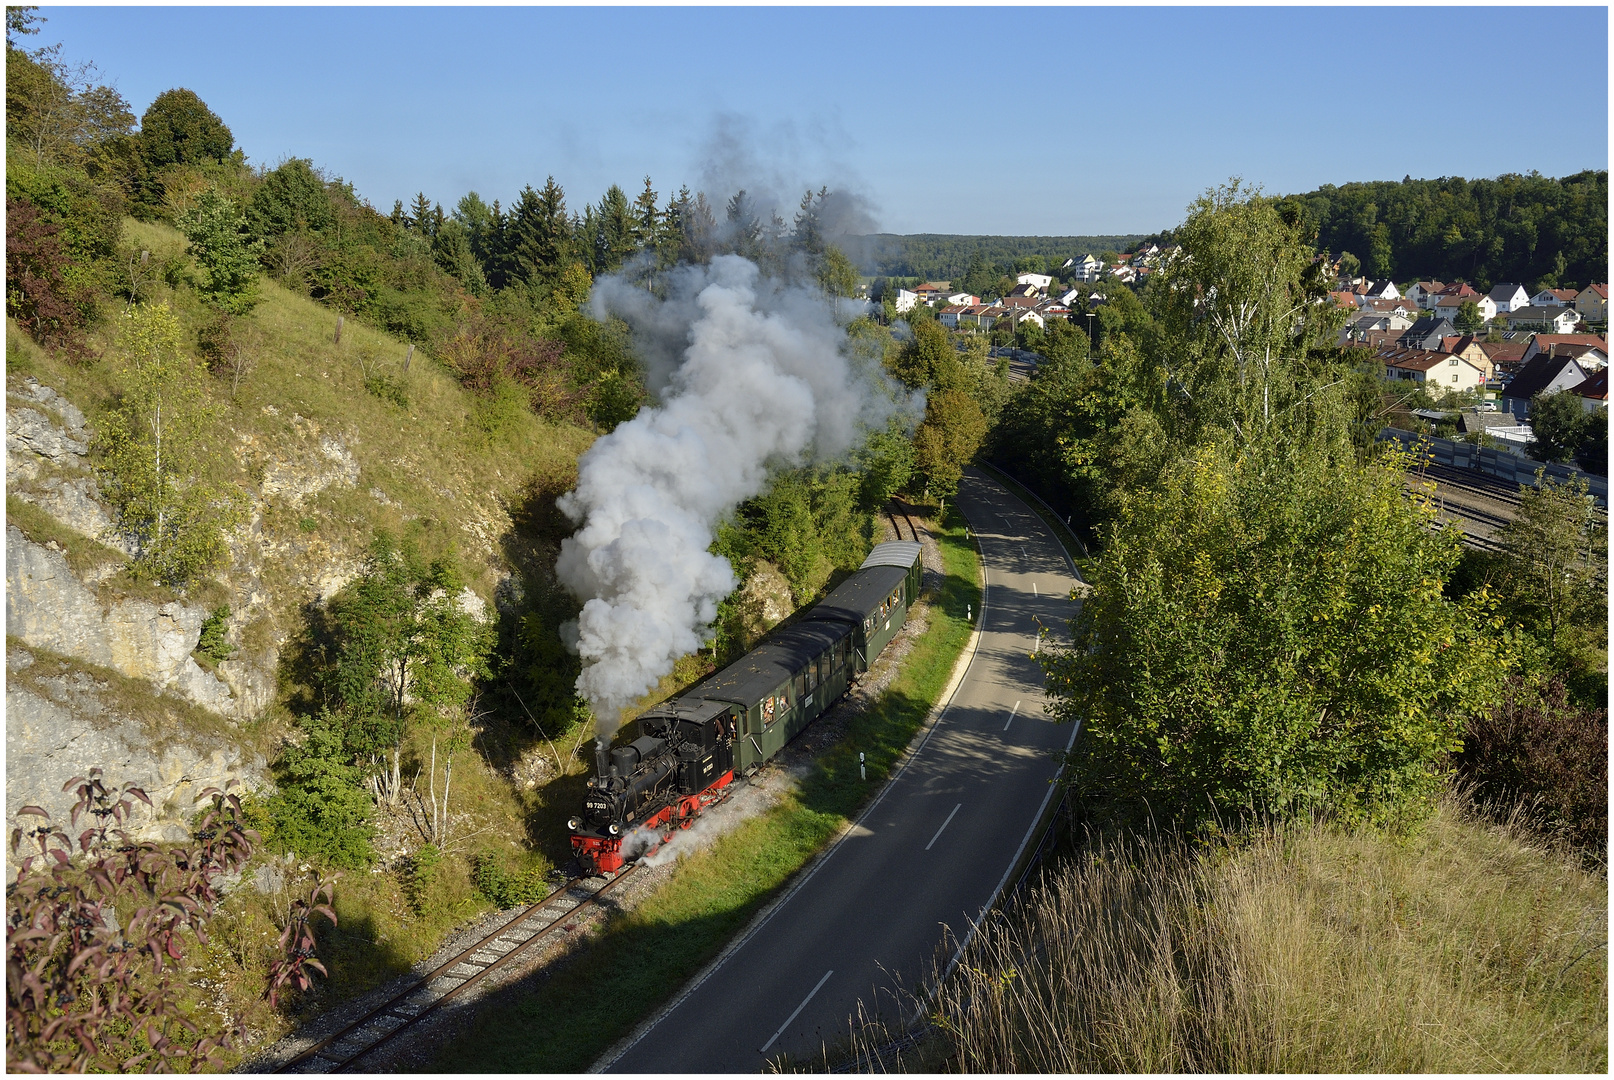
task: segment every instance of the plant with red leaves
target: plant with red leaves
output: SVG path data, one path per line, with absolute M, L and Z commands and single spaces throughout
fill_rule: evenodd
M 338 922 L 332 906 L 334 881 L 319 880 L 315 885 L 307 901 L 299 899 L 293 902 L 288 922 L 278 942 L 283 956 L 271 966 L 265 994 L 272 1008 L 277 1007 L 280 992 L 289 983 L 299 991 L 306 991 L 313 983 L 308 970 L 316 970 L 322 975 L 328 975 L 326 968 L 315 956 L 316 941 L 309 923 L 314 914 L 324 915 L 333 926 Z M 326 903 L 319 903 L 322 895 Z
M 186 843 L 170 847 L 135 841 L 126 829 L 135 800 L 152 805 L 147 793 L 131 783 L 112 788 L 95 768 L 62 787 L 77 792 L 70 828 L 87 815 L 89 825 L 77 836 L 78 860 L 73 858 L 74 842 L 39 806 L 23 806 L 17 816 L 37 819 L 39 824 L 12 831 L 12 851 L 19 856 L 17 881 L 8 887 L 7 992 L 8 1066 L 18 1071 L 165 1070 L 209 1064 L 235 1039 L 237 1026 L 217 1033 L 202 1032 L 187 1014 L 180 979 L 188 936 L 207 946 L 206 924 L 222 900 L 221 878 L 241 871 L 259 838 L 242 824 L 239 797 L 211 787 L 201 794 L 213 801 Z M 300 954 L 313 951 L 304 918 L 303 931 L 282 941 Z M 281 963 L 300 973 L 309 958 L 289 953 Z
M 7 196 L 6 207 L 6 311 L 41 345 L 63 348 L 75 359 L 82 359 L 87 350 L 82 337 L 82 313 L 78 306 L 78 299 L 64 277 L 68 259 L 58 235 L 60 226 L 43 220 L 32 201 Z
M 1570 701 L 1561 676 L 1514 676 L 1506 685 L 1502 704 L 1472 721 L 1461 752 L 1454 758 L 1461 778 L 1476 785 L 1475 799 L 1488 813 L 1507 818 L 1520 803 L 1526 804 L 1525 821 L 1540 831 L 1561 836 L 1596 858 L 1606 856 L 1608 821 L 1607 811 L 1608 727 L 1606 708 L 1581 708 Z
M 562 360 L 563 344 L 534 337 L 505 320 L 479 314 L 461 323 L 452 334 L 441 341 L 436 351 L 465 387 L 481 395 L 493 394 L 501 382 L 512 382 L 523 388 L 531 410 L 551 419 L 576 419 L 584 392 L 570 385 L 569 374 Z

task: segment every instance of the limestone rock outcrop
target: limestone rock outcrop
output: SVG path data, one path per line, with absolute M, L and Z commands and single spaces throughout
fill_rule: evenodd
M 30 804 L 45 808 L 54 823 L 67 828 L 74 796 L 60 789 L 66 780 L 99 766 L 109 783 L 135 782 L 148 794 L 154 806 L 136 805 L 132 831 L 143 840 L 181 840 L 202 791 L 211 786 L 223 789 L 230 780 L 239 781 L 243 790 L 254 790 L 264 784 L 268 767 L 261 756 L 248 756 L 224 740 L 209 740 L 194 732 L 172 731 L 156 736 L 126 718 L 104 699 L 107 689 L 82 671 L 35 680 L 22 677 L 37 661 L 26 649 L 13 645 L 7 648 L 6 729 L 7 765 L 7 818 L 14 819 L 17 809 Z

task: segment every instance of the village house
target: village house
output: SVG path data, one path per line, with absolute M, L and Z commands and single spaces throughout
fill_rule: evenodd
M 1446 285 L 1433 294 L 1427 309 L 1432 310 L 1436 303 L 1442 298 L 1455 295 L 1459 300 L 1470 299 L 1478 301 L 1482 295 L 1467 283 L 1461 282 L 1454 282 Z
M 1607 321 L 1608 284 L 1603 283 L 1589 285 L 1577 294 L 1574 304 L 1575 308 L 1587 322 L 1603 323 Z
M 1374 299 L 1382 299 L 1395 300 L 1400 299 L 1401 295 L 1394 282 L 1389 280 L 1375 281 L 1364 280 L 1357 285 L 1353 289 L 1358 295 Z
M 1457 337 L 1450 337 L 1442 339 L 1439 351 L 1459 356 L 1481 369 L 1488 384 L 1495 378 L 1496 370 L 1494 364 L 1478 338 L 1471 333 Z
M 1437 351 L 1420 349 L 1383 350 L 1377 355 L 1385 364 L 1385 378 L 1426 384 L 1431 392 L 1457 392 L 1482 389 L 1485 379 L 1484 372 L 1477 366 L 1461 357 Z
M 1589 374 L 1574 358 L 1566 355 L 1555 356 L 1542 352 L 1529 359 L 1504 389 L 1501 396 L 1509 411 L 1524 419 L 1528 418 L 1531 398 L 1539 394 L 1549 394 L 1571 389 L 1585 381 Z
M 914 287 L 912 291 L 916 294 L 920 302 L 928 304 L 933 304 L 951 290 L 951 283 L 947 281 L 940 282 L 924 282 Z
M 959 328 L 959 317 L 968 309 L 968 305 L 956 304 L 950 304 L 938 310 L 938 321 L 949 329 L 955 330 Z
M 1046 319 L 1033 307 L 1007 306 L 994 325 L 1006 325 L 1011 328 L 1017 328 L 1022 324 L 1028 322 L 1040 328 L 1046 328 Z
M 1472 302 L 1477 305 L 1481 319 L 1488 323 L 1497 315 L 1497 306 L 1492 298 L 1474 293 L 1468 296 L 1448 295 L 1439 297 L 1431 310 L 1434 314 L 1455 322 L 1462 304 Z
M 946 296 L 944 300 L 947 305 L 953 305 L 972 306 L 980 303 L 979 297 L 973 295 L 965 292 L 955 292 Z
M 1096 282 L 1102 277 L 1106 268 L 1106 264 L 1089 253 L 1074 262 L 1075 276 L 1077 280 L 1084 282 Z
M 1456 334 L 1455 328 L 1450 320 L 1436 315 L 1426 315 L 1418 320 L 1398 338 L 1398 343 L 1405 347 L 1427 350 L 1438 348 L 1442 339 Z
M 1521 284 L 1503 282 L 1493 287 L 1488 296 L 1494 304 L 1494 311 L 1498 313 L 1507 313 L 1530 305 L 1529 295 Z
M 1405 296 L 1420 308 L 1426 310 L 1432 307 L 1440 291 L 1446 287 L 1443 283 L 1436 281 L 1417 281 L 1406 290 Z
M 1573 308 L 1552 306 L 1544 307 L 1527 305 L 1507 311 L 1499 316 L 1510 329 L 1537 328 L 1551 334 L 1569 334 L 1579 322 L 1579 315 Z
M 1580 397 L 1586 411 L 1592 413 L 1607 409 L 1609 373 L 1606 367 L 1593 373 L 1582 383 L 1574 387 L 1569 391 Z
M 969 306 L 957 315 L 957 324 L 961 327 L 967 329 L 989 329 L 995 321 L 1005 310 L 1002 306 L 995 304 L 979 304 Z
M 1051 275 L 1032 273 L 1022 273 L 1016 277 L 1017 285 L 1031 285 L 1035 287 L 1038 294 L 1045 294 L 1052 284 L 1053 280 Z
M 1577 295 L 1577 291 L 1572 289 L 1562 289 L 1550 288 L 1541 290 L 1531 297 L 1529 303 L 1533 306 L 1572 306 Z
M 1527 362 L 1542 354 L 1562 353 L 1568 347 L 1581 346 L 1597 350 L 1599 354 L 1606 357 L 1608 350 L 1606 338 L 1596 334 L 1537 334 L 1530 339 L 1520 354 L 1521 361 Z

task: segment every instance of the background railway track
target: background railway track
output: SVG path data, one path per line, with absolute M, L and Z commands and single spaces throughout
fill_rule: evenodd
M 1409 487 L 1421 481 L 1432 482 L 1436 487 L 1430 495 L 1440 522 L 1454 522 L 1463 528 L 1465 545 L 1480 550 L 1499 550 L 1500 545 L 1494 535 L 1514 517 L 1520 505 L 1518 487 L 1486 474 L 1431 462 L 1416 472 L 1408 474 Z
M 891 506 L 887 511 L 887 515 L 899 540 L 921 541 L 916 528 L 906 506 L 892 497 Z M 899 516 L 907 525 L 909 535 L 904 536 L 902 528 L 898 521 Z
M 532 905 L 472 945 L 395 992 L 356 1019 L 305 1048 L 273 1069 L 283 1073 L 321 1073 L 342 1071 L 393 1042 L 427 1016 L 525 954 L 557 930 L 569 931 L 571 921 L 599 903 L 601 898 L 631 876 L 640 864 L 634 863 L 623 869 L 598 888 L 588 890 L 584 878 L 573 878 L 548 897 Z

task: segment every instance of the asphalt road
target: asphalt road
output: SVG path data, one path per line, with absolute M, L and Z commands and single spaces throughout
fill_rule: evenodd
M 985 609 L 977 652 L 947 708 L 920 748 L 846 836 L 706 977 L 693 984 L 606 1067 L 606 1071 L 636 1073 L 756 1072 L 781 1052 L 807 1058 L 848 1032 L 848 1018 L 859 1008 L 893 1017 L 910 1002 L 893 988 L 916 986 L 947 959 L 1000 889 L 1052 792 L 1056 766 L 1048 751 L 1067 749 L 1076 732 L 1047 718 L 1043 707 L 1042 672 L 1031 655 L 1040 625 L 1064 640 L 1075 580 L 1059 544 L 1041 519 L 995 481 L 972 469 L 961 485 L 958 504 L 978 535 L 986 571 Z

